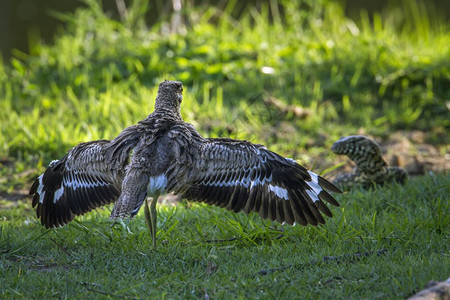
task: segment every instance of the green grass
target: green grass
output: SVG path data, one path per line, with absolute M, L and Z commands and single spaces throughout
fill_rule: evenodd
M 159 205 L 158 251 L 152 250 L 151 242 L 142 212 L 129 223 L 131 234 L 118 225 L 111 227 L 108 209 L 102 209 L 79 218 L 64 228 L 46 230 L 37 221 L 28 203 L 20 203 L 8 210 L 0 210 L 2 221 L 0 228 L 1 275 L 0 294 L 3 298 L 38 298 L 51 296 L 57 298 L 111 297 L 128 298 L 200 298 L 207 294 L 212 298 L 399 298 L 404 298 L 419 290 L 431 279 L 442 280 L 448 277 L 450 234 L 450 176 L 415 177 L 404 186 L 394 185 L 368 191 L 358 190 L 337 197 L 343 207 L 333 209 L 334 217 L 321 227 L 283 226 L 262 220 L 256 215 L 235 214 L 219 208 L 196 204 L 189 206 L 180 204 L 176 207 Z
M 279 1 L 286 14 L 282 18 L 273 5 L 263 5 L 261 11 L 251 7 L 237 21 L 227 13 L 233 10 L 233 0 L 223 11 L 210 7 L 186 8 L 185 16 L 190 25 L 179 33 L 163 33 L 163 24 L 171 18 L 162 14 L 161 22 L 148 29 L 138 19 L 119 22 L 109 19 L 94 0 L 88 0 L 89 9 L 80 9 L 73 15 L 58 16 L 68 21 L 68 29 L 57 37 L 53 45 L 36 44 L 31 55 L 17 52 L 10 65 L 0 67 L 0 129 L 0 155 L 33 159 L 44 158 L 45 163 L 63 154 L 76 143 L 99 138 L 114 138 L 124 127 L 135 123 L 151 112 L 158 83 L 165 78 L 183 81 L 186 92 L 182 110 L 186 120 L 195 124 L 202 133 L 211 136 L 228 135 L 270 145 L 288 156 L 299 156 L 297 149 L 308 147 L 319 137 L 328 148 L 337 138 L 363 128 L 369 133 L 381 136 L 396 129 L 425 129 L 433 141 L 445 145 L 449 143 L 447 130 L 450 126 L 448 110 L 450 71 L 450 36 L 447 23 L 429 14 L 419 2 L 403 1 L 403 14 L 384 17 L 376 15 L 371 19 L 363 14 L 358 22 L 346 18 L 341 7 L 335 3 L 306 1 L 302 5 Z M 305 119 L 282 115 L 275 109 L 264 104 L 264 98 L 275 97 L 286 103 L 309 108 L 313 113 Z M 292 144 L 292 135 L 279 120 L 287 120 L 292 131 L 299 132 Z M 138 18 L 141 10 L 137 4 L 136 13 L 129 12 L 130 18 Z M 273 68 L 273 75 L 262 71 L 265 66 Z
M 206 136 L 240 138 L 267 145 L 271 149 L 319 171 L 333 167 L 337 158 L 328 149 L 339 137 L 363 131 L 383 139 L 396 130 L 423 130 L 428 142 L 433 143 L 443 155 L 449 150 L 450 38 L 448 23 L 437 17 L 420 1 L 400 1 L 401 9 L 382 16 L 362 13 L 360 20 L 350 20 L 343 14 L 344 8 L 334 2 L 305 0 L 298 5 L 287 1 L 272 1 L 258 9 L 251 7 L 236 19 L 232 16 L 238 2 L 232 0 L 224 9 L 207 7 L 184 8 L 183 16 L 187 21 L 178 32 L 167 33 L 165 28 L 171 16 L 162 14 L 156 26 L 147 28 L 142 18 L 146 1 L 135 1 L 126 19 L 120 22 L 109 18 L 95 0 L 87 0 L 87 7 L 69 15 L 54 14 L 67 21 L 68 26 L 51 45 L 36 44 L 30 54 L 17 52 L 9 64 L 0 64 L 0 196 L 10 197 L 19 190 L 25 190 L 52 159 L 58 158 L 77 143 L 96 139 L 113 138 L 124 128 L 144 118 L 152 111 L 158 83 L 165 78 L 181 80 L 185 86 L 182 115 Z M 256 298 L 404 298 L 423 287 L 428 281 L 446 279 L 449 275 L 449 196 L 450 178 L 446 173 L 411 179 L 405 186 L 395 185 L 337 195 L 342 207 L 333 209 L 335 217 L 320 227 L 289 227 L 204 205 L 159 206 L 159 249 L 153 251 L 142 212 L 130 224 L 131 234 L 108 220 L 111 207 L 95 211 L 58 230 L 46 230 L 38 224 L 28 201 L 0 201 L 0 298 L 79 298 L 94 297 L 145 298 L 152 296 L 161 298 Z M 301 119 L 265 103 L 270 96 L 284 103 L 309 109 L 313 113 Z

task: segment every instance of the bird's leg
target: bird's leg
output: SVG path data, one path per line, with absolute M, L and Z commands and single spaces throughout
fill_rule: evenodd
M 150 236 L 153 238 L 153 231 L 151 218 L 150 211 L 148 206 L 148 202 L 147 197 L 146 197 L 144 205 L 144 211 L 147 225 L 149 229 Z
M 157 215 L 156 206 L 159 195 L 158 194 L 154 194 L 156 195 L 153 195 L 151 204 L 150 209 L 150 215 L 152 231 L 151 233 L 152 235 L 152 239 L 153 247 L 156 248 L 156 242 L 157 222 Z
M 144 210 L 147 226 L 148 224 L 150 235 L 152 239 L 153 246 L 156 248 L 156 241 L 157 221 L 157 217 L 156 206 L 159 195 L 153 195 L 151 204 L 149 209 L 147 197 L 145 200 Z

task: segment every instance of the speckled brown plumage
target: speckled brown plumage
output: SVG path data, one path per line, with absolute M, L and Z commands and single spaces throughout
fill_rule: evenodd
M 349 190 L 357 186 L 368 188 L 377 184 L 382 184 L 395 181 L 403 184 L 407 177 L 407 172 L 403 168 L 397 167 L 389 167 L 382 157 L 381 150 L 377 143 L 365 136 L 359 135 L 354 135 L 342 138 L 333 144 L 332 149 L 333 152 L 340 155 L 346 155 L 356 163 L 356 169 L 351 173 L 344 173 L 337 176 L 333 182 L 336 185 L 345 190 Z
M 156 227 L 156 200 L 161 193 L 173 192 L 189 200 L 205 202 L 239 212 L 256 212 L 263 218 L 290 224 L 315 225 L 326 222 L 322 215 L 333 216 L 323 201 L 339 206 L 337 202 L 325 189 L 335 192 L 341 191 L 323 178 L 299 165 L 293 160 L 284 158 L 260 145 L 256 145 L 249 142 L 222 138 L 203 138 L 192 125 L 183 121 L 180 112 L 182 97 L 182 83 L 174 81 L 164 81 L 159 87 L 154 110 L 146 119 L 126 129 L 111 141 L 103 140 L 81 144 L 73 148 L 61 160 L 51 163 L 45 173 L 36 180 L 29 193 L 33 196 L 33 204 L 43 225 L 47 227 L 57 227 L 68 223 L 75 217 L 104 204 L 115 202 L 111 218 L 128 218 L 136 215 L 148 195 L 154 199 L 149 213 L 145 204 L 147 220 L 154 239 Z

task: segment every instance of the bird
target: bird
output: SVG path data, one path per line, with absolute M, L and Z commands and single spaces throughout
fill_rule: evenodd
M 333 153 L 340 155 L 347 155 L 356 165 L 354 172 L 339 174 L 332 182 L 344 190 L 350 190 L 355 187 L 360 186 L 367 189 L 376 185 L 380 185 L 391 182 L 397 182 L 403 184 L 408 177 L 407 171 L 401 167 L 389 166 L 383 158 L 381 154 L 380 146 L 376 142 L 365 136 L 361 135 L 352 135 L 341 138 L 332 145 L 331 149 Z
M 35 180 L 30 189 L 30 193 L 37 217 L 46 228 L 55 228 L 65 225 L 78 216 L 101 206 L 114 203 L 110 219 L 133 219 L 144 203 L 144 212 L 154 248 L 156 245 L 157 216 L 156 205 L 159 196 L 171 192 L 187 200 L 202 202 L 222 207 L 235 212 L 258 213 L 261 218 L 287 224 L 316 225 L 325 223 L 324 215 L 332 218 L 332 213 L 324 202 L 339 206 L 338 202 L 327 191 L 341 193 L 339 189 L 327 180 L 290 159 L 271 151 L 262 145 L 228 138 L 205 138 L 190 124 L 183 121 L 180 111 L 183 95 L 182 82 L 165 80 L 159 84 L 153 112 L 137 124 L 128 127 L 112 140 L 99 140 L 82 143 L 72 148 L 61 159 L 52 161 L 44 172 Z M 149 206 L 148 198 L 152 199 Z

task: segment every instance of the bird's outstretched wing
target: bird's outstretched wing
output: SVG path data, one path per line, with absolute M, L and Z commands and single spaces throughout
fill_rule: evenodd
M 46 171 L 36 179 L 30 190 L 30 195 L 33 195 L 32 206 L 36 208 L 37 217 L 41 219 L 41 224 L 48 228 L 62 226 L 73 220 L 76 215 L 81 215 L 97 207 L 116 201 L 120 194 L 121 186 L 121 171 L 114 168 L 105 157 L 107 147 L 112 142 L 105 140 L 100 140 L 81 144 L 73 148 L 60 160 L 51 162 Z
M 184 187 L 178 187 L 183 193 L 184 198 L 224 207 L 235 212 L 243 211 L 247 213 L 256 211 L 263 218 L 267 218 L 281 223 L 285 222 L 291 224 L 298 223 L 304 225 L 310 224 L 315 225 L 326 222 L 320 212 L 328 216 L 333 215 L 323 201 L 339 206 L 338 202 L 324 189 L 338 193 L 340 190 L 323 178 L 299 165 L 295 161 L 284 158 L 260 145 L 255 145 L 249 142 L 226 139 L 208 139 L 199 150 L 199 156 L 193 163 Z

